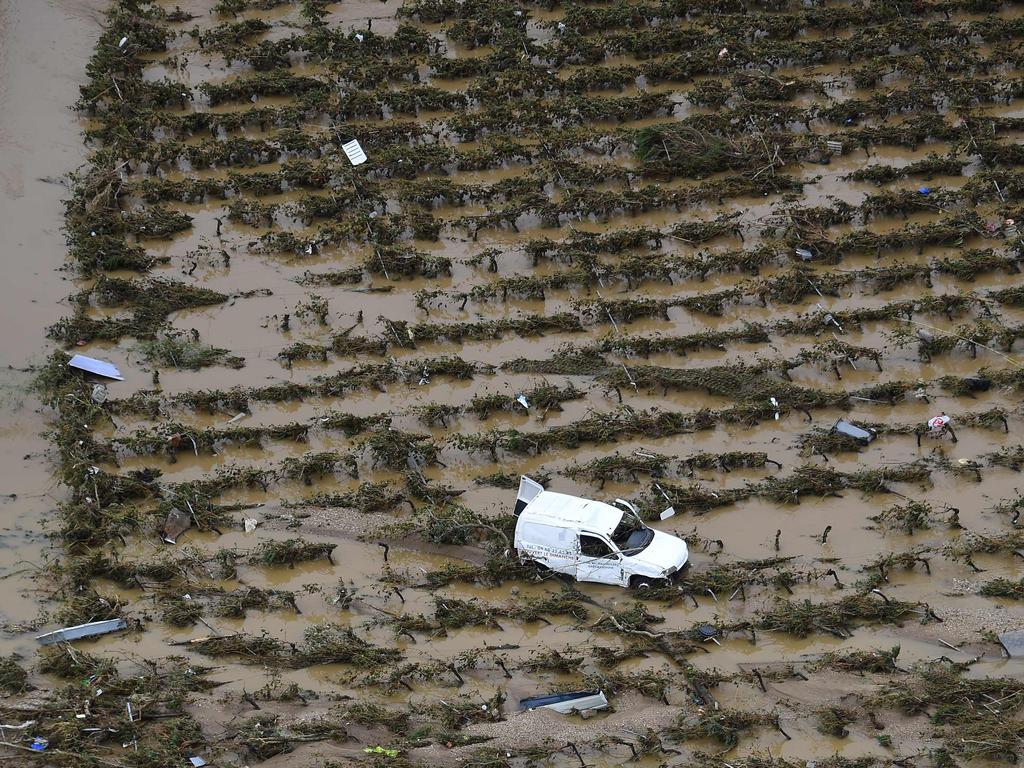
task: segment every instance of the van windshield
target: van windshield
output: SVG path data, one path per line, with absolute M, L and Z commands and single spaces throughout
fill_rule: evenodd
M 646 548 L 654 538 L 653 530 L 644 526 L 642 522 L 631 515 L 624 514 L 610 537 L 620 551 L 628 555 L 636 554 Z

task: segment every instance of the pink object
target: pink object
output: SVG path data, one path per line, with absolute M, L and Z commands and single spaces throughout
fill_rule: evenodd
M 939 430 L 945 427 L 950 421 L 950 417 L 944 414 L 932 418 L 927 421 L 928 427 L 934 430 Z

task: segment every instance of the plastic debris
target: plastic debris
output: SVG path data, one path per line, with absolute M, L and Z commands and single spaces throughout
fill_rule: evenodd
M 800 257 L 804 261 L 809 261 L 813 258 L 813 254 L 810 250 L 803 248 L 797 248 L 795 251 L 796 255 Z
M 45 751 L 49 745 L 49 741 L 47 739 L 39 737 L 35 737 L 30 745 L 30 749 L 37 751 Z
M 192 522 L 191 515 L 183 511 L 176 508 L 172 508 L 166 519 L 163 530 L 163 540 L 169 544 L 176 544 L 177 538 L 190 528 Z
M 92 402 L 101 405 L 107 401 L 108 397 L 108 389 L 102 384 L 97 384 L 92 388 L 91 397 Z
M 949 416 L 943 413 L 928 420 L 927 424 L 930 429 L 934 431 L 938 431 L 948 426 L 951 420 Z
M 665 500 L 669 502 L 670 506 L 660 513 L 659 519 L 663 521 L 672 517 L 676 514 L 676 511 L 672 505 L 671 499 L 660 485 L 655 482 L 654 486 Z M 637 453 L 644 456 L 638 451 Z
M 728 50 L 725 46 L 719 51 L 718 56 L 719 59 L 725 58 L 728 54 Z
M 962 380 L 966 385 L 969 391 L 987 391 L 991 388 L 992 382 L 990 379 L 980 376 L 974 376 L 970 377 L 966 377 Z
M 207 762 L 201 757 L 197 756 L 193 756 L 188 758 L 190 763 L 195 768 L 202 768 L 202 766 L 206 766 Z
M 36 641 L 43 645 L 49 645 L 112 632 L 127 629 L 127 622 L 122 618 L 113 619 L 88 623 L 65 628 L 37 636 Z
M 877 437 L 877 433 L 873 430 L 859 427 L 843 419 L 838 419 L 832 427 L 831 432 L 845 435 L 854 439 L 863 445 L 867 445 Z
M 719 630 L 711 624 L 702 624 L 697 627 L 697 632 L 703 640 L 713 639 L 719 634 Z
M 776 398 L 773 396 L 769 398 L 771 404 L 775 410 L 774 417 L 775 421 L 780 419 L 780 408 L 779 403 Z
M 924 195 L 926 196 L 930 194 L 931 190 L 929 187 L 920 187 L 918 190 L 919 194 Z
M 88 372 L 100 376 L 120 381 L 125 380 L 118 368 L 111 363 L 82 355 L 76 353 L 68 363 L 69 367 Z
M 358 141 L 354 139 L 351 141 L 347 142 L 342 145 L 342 149 L 350 161 L 353 166 L 357 166 L 365 162 L 368 158 Z
M 516 402 L 523 406 L 524 409 L 529 409 L 529 403 L 525 395 L 520 394 L 516 396 Z
M 604 693 L 599 691 L 582 691 L 551 694 L 520 699 L 519 706 L 521 710 L 550 709 L 563 714 L 590 712 L 608 708 L 608 701 Z
M 252 518 L 243 518 L 243 523 L 245 532 L 248 533 L 255 531 L 259 523 L 258 519 Z
M 566 30 L 566 26 L 564 22 L 558 22 L 557 27 L 559 31 L 559 32 L 563 32 Z
M 123 48 L 128 41 L 128 37 L 127 35 L 122 37 L 118 44 L 118 49 Z
M 360 33 L 356 33 L 354 37 L 360 43 L 364 41 L 364 36 Z

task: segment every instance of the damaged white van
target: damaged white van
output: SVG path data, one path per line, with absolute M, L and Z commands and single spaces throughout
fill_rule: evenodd
M 521 558 L 533 560 L 553 571 L 571 576 L 577 580 L 641 588 L 665 583 L 682 570 L 688 560 L 688 547 L 682 539 L 650 528 L 641 521 L 632 505 L 617 498 L 614 505 L 545 490 L 540 484 L 524 476 L 520 482 L 515 511 L 517 518 L 513 544 Z

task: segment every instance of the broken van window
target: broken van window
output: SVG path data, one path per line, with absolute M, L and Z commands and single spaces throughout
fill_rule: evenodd
M 580 534 L 580 547 L 582 555 L 588 557 L 594 557 L 598 558 L 607 556 L 612 553 L 610 547 L 603 541 L 596 537 Z
M 612 534 L 611 539 L 619 549 L 627 554 L 634 554 L 646 548 L 654 538 L 654 532 L 642 524 L 637 518 L 624 514 Z

